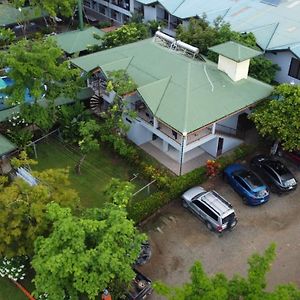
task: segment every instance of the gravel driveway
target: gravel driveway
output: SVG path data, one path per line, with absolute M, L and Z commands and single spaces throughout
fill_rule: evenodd
M 239 222 L 235 229 L 231 232 L 226 232 L 220 237 L 216 234 L 209 231 L 204 224 L 191 213 L 182 207 L 180 201 L 174 201 L 167 206 L 154 218 L 145 225 L 143 229 L 148 233 L 153 250 L 153 255 L 149 263 L 139 269 L 153 280 L 161 280 L 172 285 L 179 285 L 188 280 L 190 276 L 188 272 L 194 261 L 201 260 L 205 269 L 210 275 L 221 271 L 231 277 L 235 272 L 245 276 L 247 269 L 247 258 L 254 252 L 262 252 L 271 242 L 275 242 L 277 246 L 277 256 L 271 271 L 268 276 L 268 281 L 270 289 L 278 284 L 283 283 L 293 282 L 300 286 L 300 186 L 296 191 L 280 196 L 272 194 L 269 202 L 261 206 L 255 207 L 245 206 L 239 196 L 226 184 L 219 177 L 202 185 L 207 189 L 214 189 L 231 202 L 237 214 Z M 290 168 L 296 176 L 300 184 L 300 170 L 288 163 Z M 163 299 L 154 294 L 150 299 Z

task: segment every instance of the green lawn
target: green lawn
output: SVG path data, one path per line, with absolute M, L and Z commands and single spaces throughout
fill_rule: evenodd
M 12 282 L 5 278 L 0 278 L 0 300 L 26 300 L 27 298 Z
M 80 157 L 78 150 L 70 146 L 66 146 L 57 140 L 53 139 L 49 139 L 37 145 L 38 165 L 33 168 L 37 170 L 42 170 L 50 168 L 62 168 L 69 167 L 70 171 L 70 180 L 73 188 L 77 190 L 80 196 L 82 204 L 86 207 L 101 207 L 106 200 L 103 192 L 106 188 L 112 178 L 119 178 L 122 180 L 127 180 L 131 179 L 136 171 L 126 162 L 120 158 L 110 150 L 102 147 L 100 150 L 89 154 L 83 164 L 81 170 L 81 175 L 77 175 L 75 171 L 75 166 Z M 145 180 L 140 179 L 132 181 L 135 183 L 137 189 L 146 184 Z

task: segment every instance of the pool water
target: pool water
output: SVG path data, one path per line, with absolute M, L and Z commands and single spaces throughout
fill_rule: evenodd
M 8 99 L 7 95 L 5 93 L 1 92 L 1 90 L 14 84 L 14 81 L 8 77 L 4 76 L 6 77 L 0 77 L 0 110 L 2 110 L 10 107 L 5 104 L 5 101 Z M 33 101 L 33 99 L 30 94 L 28 88 L 26 88 L 24 100 L 29 103 Z

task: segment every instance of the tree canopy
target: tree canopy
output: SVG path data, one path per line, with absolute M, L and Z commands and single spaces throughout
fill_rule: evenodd
M 288 150 L 300 149 L 300 121 L 299 117 L 300 113 L 300 85 L 281 84 L 274 89 L 272 100 L 269 100 L 264 102 L 256 108 L 250 116 L 250 119 L 253 120 L 259 133 L 263 136 L 268 136 L 275 140 L 280 140 L 283 147 Z
M 251 33 L 240 33 L 232 30 L 229 24 L 223 22 L 221 18 L 216 19 L 212 25 L 207 20 L 204 15 L 203 18 L 190 20 L 188 26 L 179 25 L 176 32 L 176 38 L 199 48 L 200 53 L 208 56 L 208 58 L 216 62 L 219 55 L 208 50 L 209 47 L 229 41 L 235 41 L 253 48 L 257 48 L 255 36 Z M 279 67 L 263 56 L 259 56 L 251 59 L 249 74 L 253 77 L 268 83 L 271 83 L 274 79 L 277 70 L 279 70 Z
M 1 177 L 0 186 L 0 216 L 1 220 L 0 235 L 0 256 L 5 256 L 10 257 L 24 255 L 32 255 L 33 251 L 33 245 L 36 238 L 49 232 L 49 221 L 45 217 L 46 205 L 51 202 L 59 203 L 62 206 L 66 206 L 75 209 L 79 204 L 79 198 L 76 192 L 70 188 L 70 184 L 68 178 L 68 170 L 60 169 L 53 170 L 49 169 L 41 172 L 34 172 L 34 176 L 39 179 L 39 185 L 31 186 L 21 179 L 17 178 L 9 185 L 5 177 Z M 12 162 L 18 166 L 22 165 L 25 161 L 31 163 L 26 157 L 22 156 L 21 161 L 15 160 Z
M 127 219 L 127 214 L 123 205 L 108 204 L 102 209 L 92 209 L 87 211 L 83 217 L 77 217 L 71 214 L 71 210 L 67 208 L 62 208 L 57 204 L 49 204 L 47 210 L 47 217 L 53 224 L 53 230 L 49 237 L 39 237 L 35 244 L 35 253 L 32 262 L 36 275 L 34 280 L 37 294 L 47 293 L 52 300 L 62 300 L 66 294 L 72 299 L 78 299 L 79 295 L 86 295 L 89 299 L 93 299 L 105 288 L 115 287 L 117 283 L 127 285 L 134 276 L 132 266 L 139 254 L 142 241 L 146 240 L 145 236 L 137 231 L 132 221 Z
M 23 39 L 15 43 L 10 45 L 7 51 L 1 53 L 0 60 L 2 67 L 9 67 L 8 75 L 14 82 L 13 86 L 6 88 L 6 92 L 9 96 L 9 102 L 15 103 L 22 103 L 28 90 L 31 96 L 37 101 L 44 97 L 48 100 L 53 100 L 60 96 L 74 97 L 80 86 L 79 81 L 79 70 L 69 68 L 69 63 L 63 60 L 63 54 L 62 50 L 58 48 L 54 40 L 50 39 L 40 40 L 29 40 Z
M 275 256 L 275 245 L 271 244 L 265 251 L 263 255 L 253 254 L 248 260 L 249 267 L 248 270 L 248 275 L 246 278 L 236 275 L 231 279 L 226 278 L 224 274 L 220 273 L 210 277 L 206 274 L 200 262 L 196 262 L 190 270 L 191 278 L 190 282 L 186 283 L 181 287 L 170 287 L 163 283 L 159 282 L 155 284 L 155 290 L 160 294 L 171 300 L 242 300 L 252 300 L 256 299 L 273 300 L 295 300 L 300 298 L 300 290 L 291 284 L 283 285 L 278 286 L 272 293 L 265 290 L 266 286 L 266 275 L 270 268 Z
M 25 4 L 29 4 L 32 7 L 40 11 L 40 12 L 44 11 L 47 12 L 50 16 L 54 17 L 55 16 L 60 15 L 68 17 L 72 16 L 75 8 L 78 1 L 76 0 L 28 0 L 30 1 L 22 0 L 12 0 L 8 1 L 11 2 L 14 6 L 18 8 L 24 6 Z

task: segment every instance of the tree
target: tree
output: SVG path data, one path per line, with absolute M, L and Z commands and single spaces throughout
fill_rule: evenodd
M 8 50 L 1 53 L 0 61 L 3 67 L 10 66 L 7 76 L 14 80 L 14 84 L 10 87 L 6 88 L 5 92 L 8 94 L 10 103 L 23 103 L 27 92 L 31 95 L 36 103 L 42 98 L 46 98 L 48 102 L 54 101 L 58 96 L 75 97 L 78 90 L 82 83 L 80 78 L 78 69 L 71 69 L 68 62 L 63 60 L 63 53 L 52 39 L 38 40 L 29 40 L 23 39 L 9 46 Z
M 0 28 L 0 48 L 5 48 L 15 40 L 16 36 L 14 32 L 14 31 L 9 28 Z
M 53 230 L 49 237 L 39 237 L 35 244 L 35 254 L 32 261 L 32 265 L 36 273 L 35 280 L 36 294 L 47 293 L 52 300 L 61 300 L 67 295 L 72 299 L 79 299 L 80 295 L 84 294 L 90 299 L 94 299 L 103 289 L 122 284 L 128 284 L 134 276 L 132 266 L 139 254 L 141 243 L 145 240 L 145 236 L 137 231 L 132 221 L 127 219 L 127 213 L 122 205 L 108 204 L 102 209 L 91 209 L 82 217 L 73 216 L 69 208 L 62 208 L 55 204 L 49 204 L 47 210 L 47 216 L 53 224 Z
M 87 121 L 81 121 L 79 127 L 79 140 L 78 144 L 82 155 L 76 167 L 77 173 L 80 174 L 81 170 L 81 166 L 88 153 L 96 150 L 99 149 L 99 140 L 97 136 L 100 130 L 100 126 L 99 125 L 95 120 L 91 119 Z
M 263 255 L 255 254 L 248 259 L 249 268 L 247 278 L 243 278 L 237 275 L 236 275 L 231 279 L 227 279 L 225 275 L 220 273 L 210 277 L 206 274 L 200 262 L 196 262 L 192 267 L 190 271 L 191 277 L 191 281 L 183 285 L 182 287 L 172 288 L 160 282 L 155 284 L 155 290 L 160 294 L 171 300 L 208 300 L 212 299 L 217 300 L 238 300 L 242 299 L 247 300 L 259 299 L 274 300 L 295 300 L 300 298 L 300 290 L 291 284 L 278 286 L 273 292 L 268 292 L 265 290 L 266 286 L 266 275 L 270 268 L 275 256 L 275 245 L 271 244 L 265 251 Z
M 121 181 L 120 179 L 113 178 L 105 191 L 105 194 L 112 203 L 116 205 L 120 205 L 126 207 L 130 200 L 132 199 L 133 193 L 135 186 L 130 182 L 125 181 Z
M 59 203 L 60 205 L 70 207 L 74 210 L 79 204 L 79 198 L 76 192 L 70 188 L 70 184 L 68 178 L 68 170 L 60 169 L 53 170 L 51 169 L 40 172 L 33 172 L 34 176 L 38 179 L 38 185 L 31 186 L 21 179 L 17 178 L 10 184 L 7 183 L 4 176 L 0 181 L 0 216 L 1 220 L 0 235 L 0 257 L 10 257 L 33 254 L 33 246 L 35 239 L 39 236 L 49 233 L 50 222 L 45 217 L 46 205 L 51 202 Z M 22 156 L 21 160 L 12 162 L 14 165 L 19 166 L 26 162 L 32 162 Z
M 39 13 L 46 12 L 52 17 L 54 17 L 58 15 L 62 15 L 63 16 L 68 17 L 72 16 L 75 8 L 78 1 L 76 0 L 28 0 L 30 1 L 22 0 L 12 0 L 10 1 L 15 7 L 19 8 L 22 7 L 29 2 L 29 5 L 37 10 Z
M 117 29 L 113 31 L 107 33 L 102 37 L 97 37 L 101 39 L 102 39 L 103 43 L 102 44 L 102 48 L 106 49 L 107 48 L 111 48 L 122 45 L 135 42 L 146 38 L 149 37 L 149 30 L 147 26 L 144 24 L 131 23 L 124 25 Z
M 268 136 L 275 140 L 280 140 L 284 148 L 288 150 L 300 149 L 300 124 L 299 120 L 300 110 L 300 85 L 281 84 L 274 89 L 272 100 L 265 101 L 260 105 L 256 107 L 250 117 L 254 122 L 259 133 L 263 136 Z
M 209 47 L 229 41 L 235 41 L 249 47 L 257 48 L 255 36 L 251 33 L 241 33 L 231 30 L 230 23 L 224 23 L 221 18 L 217 18 L 212 25 L 208 22 L 205 15 L 199 19 L 191 19 L 187 28 L 183 25 L 179 25 L 176 31 L 176 38 L 199 48 L 200 54 L 207 55 L 210 60 L 217 62 L 218 54 L 215 53 L 208 50 Z M 274 64 L 263 56 L 252 58 L 249 70 L 249 74 L 255 78 L 268 83 L 271 83 L 274 79 L 276 71 L 280 70 L 278 65 Z
M 64 140 L 68 143 L 74 144 L 78 143 L 78 137 L 79 127 L 82 121 L 87 121 L 90 116 L 89 112 L 85 108 L 82 102 L 77 101 L 74 104 L 68 105 L 59 106 L 57 110 L 57 120 L 59 124 L 62 131 L 62 136 Z

